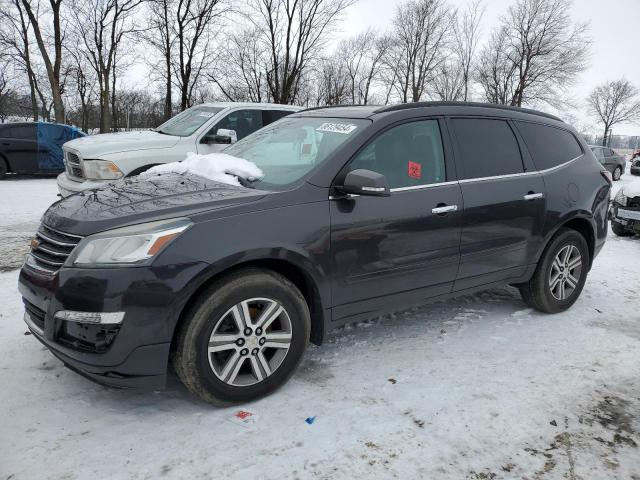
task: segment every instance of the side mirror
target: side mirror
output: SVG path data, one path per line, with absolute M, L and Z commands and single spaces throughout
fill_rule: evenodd
M 379 173 L 370 170 L 362 169 L 356 169 L 347 174 L 342 185 L 336 188 L 345 194 L 368 196 L 390 196 L 390 191 L 386 177 Z
M 235 130 L 227 129 L 218 129 L 216 133 L 214 134 L 209 133 L 204 136 L 201 143 L 210 144 L 231 144 L 237 142 L 237 135 Z

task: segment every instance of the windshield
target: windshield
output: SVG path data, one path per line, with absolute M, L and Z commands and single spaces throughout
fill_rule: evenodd
M 173 117 L 154 130 L 160 133 L 185 137 L 193 133 L 212 117 L 223 109 L 222 107 L 194 106 Z
M 258 131 L 226 149 L 224 153 L 252 162 L 263 171 L 264 176 L 253 182 L 252 186 L 265 189 L 282 187 L 294 183 L 324 162 L 329 155 L 358 131 L 369 124 L 370 120 L 358 119 L 303 117 L 287 117 Z

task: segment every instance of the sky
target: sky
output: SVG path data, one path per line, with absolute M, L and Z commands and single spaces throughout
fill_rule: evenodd
M 587 114 L 584 100 L 595 86 L 608 80 L 613 80 L 624 77 L 640 88 L 640 0 L 574 0 L 571 15 L 575 22 L 589 22 L 589 34 L 592 40 L 590 67 L 584 72 L 572 90 L 572 96 L 580 106 L 579 110 L 571 113 L 576 117 L 580 126 L 590 127 L 589 131 L 599 132 L 599 126 Z M 395 9 L 402 0 L 361 0 L 345 12 L 341 35 L 349 36 L 364 30 L 370 25 L 382 31 L 388 28 Z M 502 15 L 514 0 L 484 0 L 486 9 L 482 24 L 483 40 L 487 37 Z M 614 127 L 614 134 L 627 135 L 640 135 L 640 124 L 622 124 Z M 463 8 L 467 4 L 467 0 L 448 0 L 453 7 Z

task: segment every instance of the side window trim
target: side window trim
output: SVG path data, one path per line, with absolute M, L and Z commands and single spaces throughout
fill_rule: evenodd
M 444 116 L 440 115 L 432 115 L 427 116 L 413 117 L 396 121 L 385 126 L 377 131 L 363 143 L 345 163 L 333 180 L 332 186 L 337 185 L 342 181 L 348 172 L 351 164 L 364 150 L 381 136 L 392 129 L 402 125 L 416 122 L 434 120 L 437 122 L 442 145 L 445 174 L 445 181 L 437 183 L 429 183 L 404 187 L 389 188 L 391 192 L 395 192 L 417 190 L 453 184 L 458 182 L 455 174 L 451 175 L 450 164 L 452 160 L 452 152 L 448 132 L 443 129 Z

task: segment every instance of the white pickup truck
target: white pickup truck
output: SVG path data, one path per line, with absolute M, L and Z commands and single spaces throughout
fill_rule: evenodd
M 182 112 L 153 130 L 104 134 L 84 137 L 67 142 L 63 145 L 65 171 L 57 177 L 58 190 L 63 197 L 85 190 L 95 188 L 121 178 L 138 174 L 155 165 L 183 160 L 188 152 L 204 154 L 222 151 L 228 145 L 289 114 L 300 110 L 300 107 L 276 104 L 219 102 L 197 105 Z

